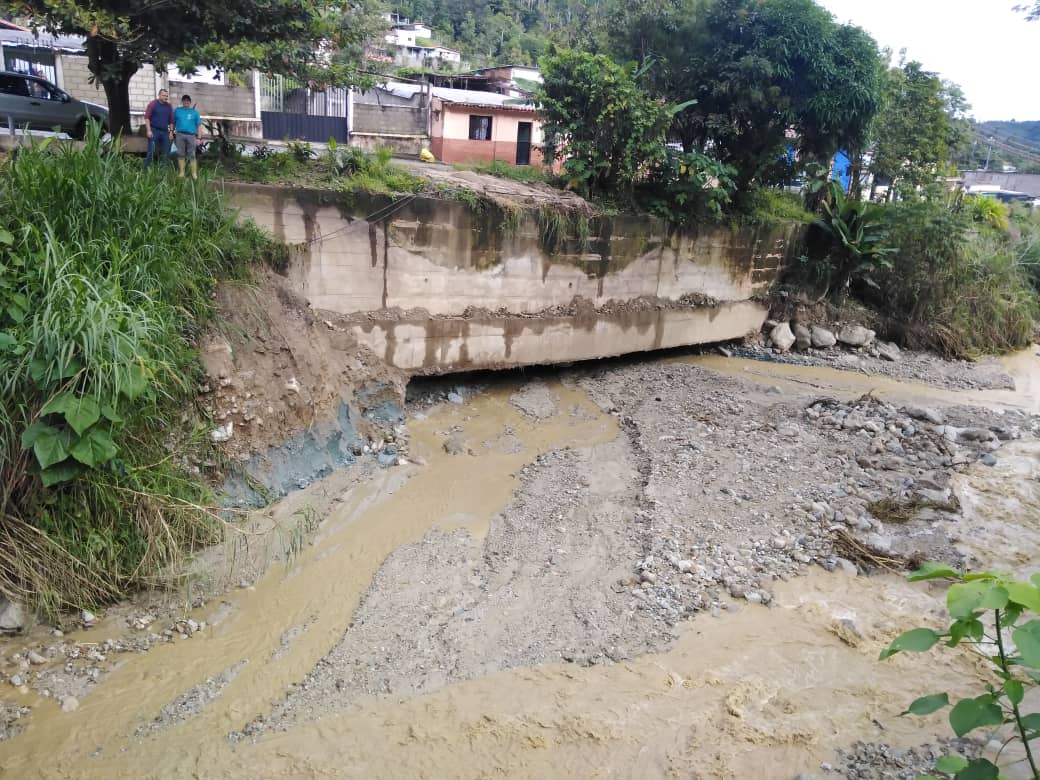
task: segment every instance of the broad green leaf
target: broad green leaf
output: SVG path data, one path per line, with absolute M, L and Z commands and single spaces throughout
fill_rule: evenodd
M 1026 665 L 1040 670 L 1040 620 L 1034 619 L 1014 630 L 1012 635 L 1019 654 Z
M 1021 681 L 1015 680 L 1008 680 L 1003 687 L 1004 691 L 1013 705 L 1017 705 L 1022 702 L 1024 695 L 1024 685 Z
M 950 724 L 957 736 L 961 737 L 979 727 L 999 725 L 1003 723 L 1003 713 L 1000 706 L 996 703 L 991 695 L 987 694 L 973 699 L 964 699 L 957 703 L 950 712 L 949 718 Z
M 29 369 L 31 378 L 38 384 L 46 377 L 49 372 L 49 365 L 41 358 L 37 357 L 30 362 Z
M 947 693 L 942 693 L 922 697 L 915 700 L 901 715 L 911 714 L 918 715 L 927 715 L 933 713 L 949 704 L 949 697 Z
M 114 405 L 108 404 L 101 404 L 100 407 L 101 414 L 107 419 L 112 422 L 122 422 L 123 418 L 116 412 Z
M 951 756 L 941 757 L 935 764 L 935 770 L 949 774 L 953 774 L 968 767 L 969 762 L 961 756 Z
M 1030 578 L 1031 582 L 1038 587 L 1040 587 L 1040 573 L 1035 573 Z
M 45 469 L 68 458 L 71 439 L 71 431 L 67 429 L 57 429 L 49 427 L 49 430 L 42 430 L 37 434 L 33 444 L 33 450 L 41 469 Z
M 950 647 L 954 647 L 967 637 L 970 637 L 976 641 L 980 641 L 984 636 L 985 627 L 978 619 L 974 619 L 956 620 L 950 627 L 950 640 L 945 644 Z
M 1001 617 L 1001 622 L 1002 628 L 1011 628 L 1020 618 L 1024 608 L 1020 605 L 1012 603 L 1007 606 L 1002 612 Z
M 34 445 L 38 437 L 43 433 L 47 431 L 52 431 L 57 433 L 57 429 L 43 422 L 36 422 L 29 426 L 23 431 L 21 439 L 23 449 L 29 449 Z
M 998 768 L 986 759 L 976 759 L 969 762 L 967 767 L 959 771 L 956 776 L 957 780 L 999 780 L 1000 776 Z
M 947 595 L 947 604 L 948 610 L 953 617 L 959 619 L 969 618 L 978 609 L 996 609 L 1003 608 L 1008 602 L 1008 591 L 1001 586 L 984 581 L 975 582 L 959 583 L 950 586 Z
M 896 638 L 886 650 L 881 653 L 879 660 L 884 660 L 901 651 L 916 652 L 924 652 L 932 648 L 944 636 L 937 632 L 924 628 L 918 628 L 907 632 Z
M 945 565 L 929 562 L 925 562 L 915 571 L 908 575 L 907 579 L 912 582 L 941 578 L 960 578 L 960 572 Z
M 0 332 L 0 350 L 5 350 L 9 349 L 17 344 L 17 341 L 14 336 L 6 332 Z
M 84 367 L 82 361 L 74 357 L 67 363 L 61 365 L 60 379 L 67 379 L 76 376 Z
M 68 481 L 74 478 L 83 472 L 83 467 L 78 463 L 72 460 L 67 460 L 45 469 L 41 473 L 41 478 L 44 486 L 49 487 L 55 484 Z
M 138 364 L 134 364 L 124 376 L 123 381 L 119 389 L 122 394 L 126 396 L 129 400 L 133 400 L 140 396 L 147 388 L 147 378 L 144 369 Z
M 1028 731 L 1040 732 L 1040 713 L 1032 713 L 1022 716 L 1022 727 Z
M 1011 601 L 1015 603 L 1023 606 L 1035 613 L 1040 614 L 1040 589 L 1030 584 L 1019 582 L 1012 582 L 1005 585 Z
M 70 454 L 81 463 L 90 467 L 95 467 L 106 462 L 116 455 L 118 449 L 108 432 L 98 428 L 94 428 L 76 442 L 70 449 Z
M 81 435 L 100 418 L 100 409 L 98 403 L 92 398 L 66 392 L 54 396 L 41 410 L 41 414 L 61 413 L 77 435 Z
M 11 246 L 14 241 L 14 235 L 5 229 L 0 228 L 0 245 Z

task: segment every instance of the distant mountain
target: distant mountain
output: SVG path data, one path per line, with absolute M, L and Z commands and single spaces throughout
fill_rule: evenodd
M 983 136 L 993 136 L 1000 140 L 1013 142 L 1040 150 L 1040 121 L 1011 121 L 995 121 L 981 122 L 976 125 Z

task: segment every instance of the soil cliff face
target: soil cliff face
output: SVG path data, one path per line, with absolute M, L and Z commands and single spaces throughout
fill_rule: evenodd
M 316 312 L 289 290 L 284 278 L 266 271 L 252 285 L 228 284 L 218 289 L 216 324 L 203 343 L 203 362 L 207 376 L 200 399 L 214 426 L 209 435 L 223 446 L 231 465 L 226 491 L 231 504 L 255 505 L 304 485 L 340 466 L 351 464 L 356 456 L 393 436 L 393 425 L 400 421 L 406 378 L 401 372 L 388 368 L 378 356 L 356 343 L 336 315 Z

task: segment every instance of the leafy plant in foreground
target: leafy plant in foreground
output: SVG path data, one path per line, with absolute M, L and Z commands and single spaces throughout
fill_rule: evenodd
M 95 131 L 83 150 L 42 143 L 0 162 L 0 593 L 54 610 L 111 599 L 176 564 L 182 548 L 212 540 L 214 525 L 203 507 L 208 501 L 206 485 L 185 470 L 192 460 L 201 461 L 204 438 L 189 424 L 176 424 L 189 406 L 199 371 L 197 341 L 212 310 L 212 295 L 217 279 L 246 275 L 246 263 L 272 247 L 256 228 L 239 224 L 214 190 L 142 170 L 139 162 L 101 144 Z
M 877 287 L 877 283 L 872 277 L 872 272 L 892 265 L 885 257 L 893 251 L 882 244 L 886 236 L 881 206 L 873 203 L 848 199 L 839 182 L 831 182 L 831 200 L 823 203 L 823 213 L 816 224 L 831 237 L 830 259 L 832 268 L 828 291 L 838 306 L 845 302 L 852 279 L 858 277 Z
M 949 714 L 949 723 L 959 738 L 977 729 L 1010 725 L 1016 733 L 1005 742 L 1021 741 L 1033 778 L 1039 777 L 1031 743 L 1040 737 L 1040 713 L 1024 713 L 1021 707 L 1026 691 L 1040 685 L 1040 617 L 1040 574 L 1034 574 L 1027 583 L 989 572 L 967 574 L 939 564 L 927 563 L 907 578 L 914 581 L 948 578 L 954 580 L 947 593 L 947 607 L 953 621 L 944 632 L 918 627 L 897 637 L 879 658 L 884 660 L 900 652 L 926 652 L 941 642 L 952 648 L 964 643 L 973 645 L 988 658 L 994 679 L 982 695 L 953 702 Z M 985 759 L 967 760 L 958 756 L 947 756 L 936 762 L 936 771 L 960 780 L 998 780 L 1000 773 L 993 763 Z M 951 705 L 949 694 L 944 692 L 921 697 L 914 701 L 903 714 L 928 715 Z

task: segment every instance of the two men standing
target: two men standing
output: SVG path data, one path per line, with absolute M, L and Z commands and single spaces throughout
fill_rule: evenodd
M 192 179 L 198 179 L 198 165 L 196 157 L 196 150 L 203 124 L 200 114 L 191 104 L 191 96 L 182 95 L 181 106 L 174 109 L 169 100 L 169 92 L 163 89 L 159 91 L 157 99 L 150 102 L 145 110 L 145 125 L 148 143 L 144 166 L 149 168 L 154 158 L 158 158 L 161 164 L 170 153 L 171 135 L 175 134 L 178 157 L 179 176 L 184 177 L 187 163 L 191 163 Z

